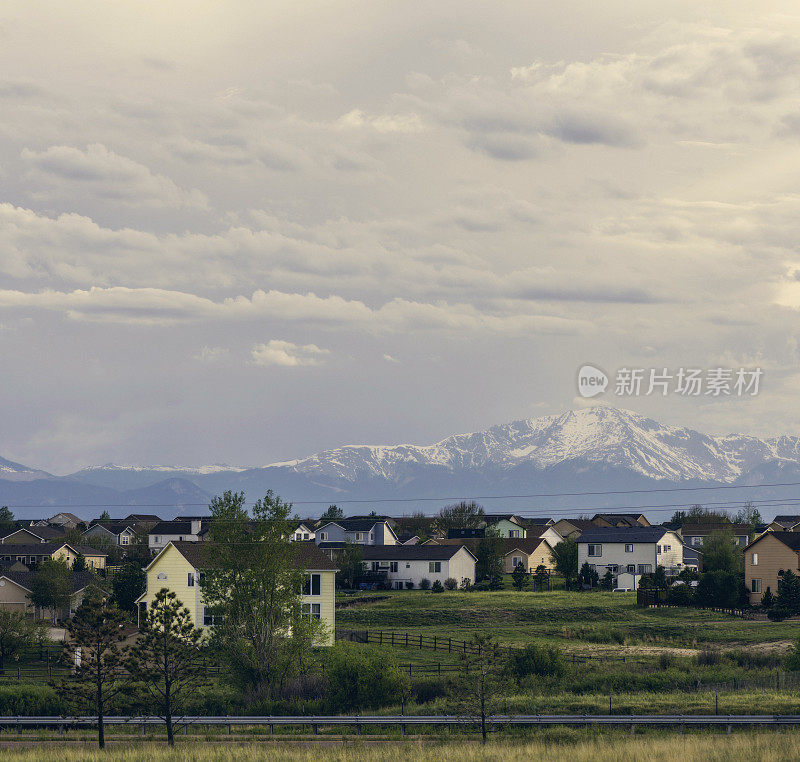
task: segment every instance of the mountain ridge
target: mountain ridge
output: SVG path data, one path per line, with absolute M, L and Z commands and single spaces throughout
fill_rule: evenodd
M 257 496 L 270 488 L 295 504 L 379 500 L 402 500 L 401 511 L 420 507 L 413 502 L 483 495 L 554 493 L 553 499 L 537 500 L 536 510 L 553 510 L 580 502 L 575 508 L 609 508 L 609 499 L 559 500 L 559 494 L 606 489 L 611 492 L 646 491 L 654 487 L 742 487 L 724 494 L 741 499 L 749 485 L 800 479 L 800 438 L 786 435 L 766 439 L 742 434 L 710 435 L 685 427 L 665 425 L 634 412 L 605 406 L 593 406 L 550 416 L 522 419 L 477 432 L 455 434 L 429 445 L 345 445 L 300 458 L 252 468 L 219 465 L 187 468 L 168 466 L 92 466 L 64 477 L 17 480 L 15 493 L 25 492 L 22 485 L 46 482 L 55 496 L 60 482 L 69 481 L 72 493 L 79 493 L 78 486 L 121 493 L 120 503 L 138 498 L 123 493 L 163 485 L 149 491 L 153 502 L 172 500 L 185 506 L 189 500 L 178 500 L 179 494 L 193 492 L 197 501 L 226 489 L 241 490 Z M 788 490 L 772 489 L 758 493 L 781 499 Z M 505 501 L 502 508 L 529 506 L 521 496 L 516 503 Z M 171 480 L 186 482 L 179 491 L 165 483 Z M 0 505 L 6 493 L 0 472 Z M 14 463 L 28 473 L 44 473 Z

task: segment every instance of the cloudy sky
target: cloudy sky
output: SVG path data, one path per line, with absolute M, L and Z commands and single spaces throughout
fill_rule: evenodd
M 138 0 L 5 0 L 0 7 L 0 455 L 61 473 L 97 462 L 260 465 L 347 443 L 421 443 L 507 421 L 563 411 L 576 405 L 575 371 L 586 361 L 605 367 L 763 367 L 762 391 L 755 399 L 660 397 L 626 399 L 623 406 L 708 432 L 800 433 L 798 318 L 800 314 L 800 10 L 795 2 L 682 2 L 675 0 L 524 2 L 416 1 Z

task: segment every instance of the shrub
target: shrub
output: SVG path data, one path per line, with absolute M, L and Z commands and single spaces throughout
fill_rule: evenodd
M 68 709 L 65 702 L 52 687 L 41 685 L 0 685 L 0 715 L 6 716 L 13 715 L 32 716 L 36 715 L 55 716 L 67 713 Z
M 792 649 L 786 657 L 784 664 L 785 669 L 792 671 L 800 670 L 800 639 L 798 639 Z
M 674 666 L 675 662 L 675 658 L 673 654 L 669 653 L 661 653 L 659 657 L 659 665 L 662 670 L 666 670 Z
M 410 590 L 414 588 L 415 585 L 413 580 L 406 580 L 405 585 L 406 589 Z
M 719 652 L 711 649 L 703 649 L 696 657 L 697 664 L 703 666 L 717 666 L 720 662 L 720 656 Z
M 666 600 L 669 605 L 684 606 L 689 606 L 693 601 L 694 596 L 693 589 L 687 584 L 680 584 L 669 588 L 667 592 L 667 598 Z
M 414 698 L 417 703 L 424 703 L 448 696 L 452 691 L 452 679 L 446 678 L 436 677 L 434 678 L 426 678 L 414 682 L 411 689 Z
M 421 578 L 419 585 L 420 589 L 425 590 L 426 590 L 430 589 L 431 585 L 430 579 L 424 578 L 422 580 Z
M 557 648 L 550 648 L 534 644 L 529 644 L 521 651 L 515 652 L 509 659 L 509 671 L 518 684 L 522 679 L 530 675 L 561 677 L 565 671 L 561 653 Z
M 457 579 L 451 577 L 446 579 L 444 583 L 444 587 L 448 590 L 455 590 L 458 585 Z
M 432 592 L 437 593 L 443 592 L 444 588 L 441 582 L 438 579 L 433 582 L 433 584 L 431 588 Z
M 461 579 L 460 588 L 463 591 L 468 591 L 472 589 L 472 583 L 470 579 L 466 577 Z
M 407 694 L 409 690 L 409 678 L 400 668 L 393 653 L 377 649 L 358 647 L 345 643 L 339 643 L 329 650 L 327 675 L 328 689 L 327 693 L 330 709 L 335 712 L 380 708 L 396 702 L 399 696 Z

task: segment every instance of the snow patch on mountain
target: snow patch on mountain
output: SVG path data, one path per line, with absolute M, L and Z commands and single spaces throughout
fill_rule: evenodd
M 623 468 L 653 480 L 733 482 L 755 466 L 770 461 L 800 462 L 800 439 L 787 436 L 766 440 L 744 435 L 711 436 L 683 427 L 668 426 L 630 411 L 602 406 L 598 406 L 551 416 L 516 421 L 480 432 L 453 435 L 431 445 L 411 445 L 379 446 L 357 445 L 339 447 L 297 460 L 271 464 L 268 468 L 289 468 L 304 476 L 354 483 L 368 478 L 400 483 L 414 467 L 438 467 L 454 473 L 465 470 L 491 470 L 508 471 L 523 466 L 546 469 L 568 461 L 581 461 Z

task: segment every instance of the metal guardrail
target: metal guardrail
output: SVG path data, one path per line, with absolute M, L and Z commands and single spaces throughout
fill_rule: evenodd
M 729 733 L 732 726 L 800 726 L 800 715 L 587 715 L 535 714 L 531 715 L 494 715 L 487 718 L 487 724 L 495 726 L 533 726 L 578 725 L 630 726 L 632 733 L 637 725 L 674 726 L 726 726 Z M 275 726 L 311 726 L 316 733 L 319 727 L 354 727 L 360 732 L 361 726 L 398 726 L 404 731 L 406 726 L 474 726 L 480 723 L 480 717 L 460 715 L 385 715 L 341 716 L 310 715 L 306 716 L 183 716 L 172 718 L 177 727 L 192 725 L 225 726 L 229 734 L 232 726 L 268 726 L 272 732 Z M 53 727 L 62 730 L 67 727 L 95 727 L 98 717 L 86 716 L 63 717 L 51 716 L 1 716 L 0 729 L 30 727 Z M 110 716 L 104 718 L 104 724 L 110 726 L 131 726 L 136 728 L 164 724 L 163 718 L 148 716 Z

